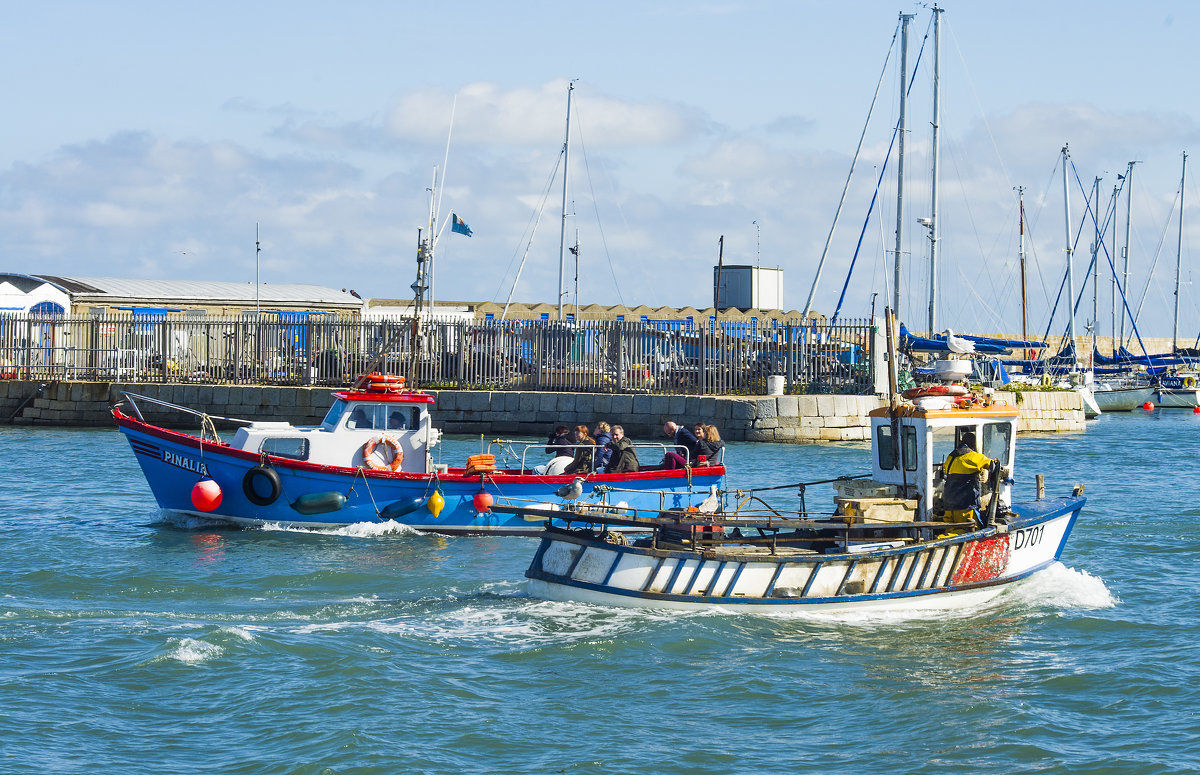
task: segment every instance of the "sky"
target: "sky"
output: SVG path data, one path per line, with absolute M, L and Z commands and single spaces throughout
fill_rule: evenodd
M 783 268 L 786 309 L 803 309 L 822 253 L 828 254 L 812 308 L 832 315 L 853 259 L 841 316 L 863 319 L 890 299 L 896 224 L 896 152 L 892 150 L 873 209 L 872 196 L 899 118 L 898 17 L 911 12 L 900 316 L 914 331 L 927 329 L 929 232 L 916 221 L 930 214 L 933 73 L 930 5 L 866 0 L 842 3 L 770 0 L 587 3 L 243 2 L 6 2 L 0 25 L 0 271 L 41 274 L 320 284 L 378 298 L 410 298 L 418 229 L 428 230 L 431 189 L 437 168 L 439 225 L 454 211 L 473 229 L 472 237 L 441 231 L 433 290 L 438 300 L 557 302 L 559 284 L 563 146 L 568 85 L 572 80 L 566 243 L 579 243 L 577 295 L 575 259 L 567 252 L 564 303 L 710 307 L 720 237 L 724 263 Z M 1099 217 L 1104 223 L 1119 176 L 1137 161 L 1104 245 L 1120 266 L 1129 203 L 1129 301 L 1146 336 L 1171 336 L 1182 153 L 1200 149 L 1200 108 L 1188 81 L 1200 68 L 1200 5 L 1192 2 L 945 2 L 941 26 L 938 330 L 1021 333 L 1017 187 L 1025 189 L 1028 331 L 1062 333 L 1067 318 L 1049 315 L 1067 266 L 1061 149 L 1067 144 L 1077 292 L 1084 292 L 1076 329 L 1111 332 L 1111 274 L 1102 250 L 1098 315 L 1083 280 L 1095 228 L 1085 224 L 1085 193 L 1100 179 Z M 1199 227 L 1196 173 L 1188 172 L 1182 242 L 1181 338 L 1200 334 L 1200 312 L 1191 283 Z M 846 201 L 830 236 L 844 186 Z

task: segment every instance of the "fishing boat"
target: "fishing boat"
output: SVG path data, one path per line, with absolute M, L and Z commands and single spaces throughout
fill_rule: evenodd
M 338 527 L 353 523 L 397 521 L 422 531 L 450 534 L 539 534 L 547 517 L 498 510 L 530 503 L 551 504 L 605 502 L 624 508 L 687 508 L 725 480 L 723 461 L 669 470 L 650 466 L 633 473 L 539 473 L 533 463 L 545 458 L 545 442 L 496 440 L 458 466 L 435 464 L 432 452 L 441 436 L 429 413 L 436 399 L 425 391 L 407 389 L 401 377 L 375 375 L 353 388 L 333 393 L 334 400 L 320 426 L 301 427 L 278 421 L 254 421 L 217 417 L 131 393 L 111 411 L 115 422 L 129 442 L 159 506 L 165 513 L 246 526 L 269 524 L 310 528 Z M 139 403 L 152 402 L 196 417 L 202 430 L 196 435 L 147 423 Z M 662 444 L 635 444 L 644 464 L 676 448 Z M 214 420 L 240 424 L 229 442 L 217 436 Z
M 692 510 L 653 513 L 629 509 L 602 515 L 580 514 L 589 526 L 547 524 L 526 575 L 531 593 L 540 598 L 633 607 L 778 611 L 793 607 L 822 610 L 947 608 L 980 604 L 1001 593 L 1005 585 L 1038 572 L 1058 560 L 1085 500 L 1082 485 L 1065 497 L 1042 497 L 1018 504 L 1010 501 L 1019 410 L 983 395 L 921 397 L 871 412 L 872 470 L 869 476 L 836 479 L 835 512 L 818 515 L 801 510 L 746 510 L 759 496 L 751 491 L 737 491 L 745 500 L 731 504 L 732 492 L 721 493 Z M 978 450 L 992 459 L 985 506 L 970 523 L 948 522 L 944 507 L 944 456 L 972 437 L 982 442 Z M 615 530 L 634 526 L 650 534 L 633 540 Z M 801 491 L 822 481 L 788 485 Z

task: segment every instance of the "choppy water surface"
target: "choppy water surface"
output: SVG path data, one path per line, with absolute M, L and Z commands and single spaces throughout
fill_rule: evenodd
M 867 615 L 680 613 L 634 611 L 538 601 L 527 596 L 522 575 L 537 542 L 524 538 L 443 538 L 374 525 L 330 532 L 188 528 L 161 523 L 129 447 L 115 430 L 0 429 L 0 771 L 15 773 L 138 772 L 165 773 L 508 773 L 1013 772 L 1200 773 L 1200 604 L 1198 415 L 1170 411 L 1104 416 L 1081 435 L 1023 436 L 1019 442 L 1019 496 L 1031 496 L 1034 473 L 1045 473 L 1050 495 L 1084 482 L 1090 499 L 1060 565 L 1013 587 L 987 608 L 945 614 Z M 732 444 L 731 485 L 750 486 L 818 479 L 867 470 L 866 445 L 802 446 Z M 448 439 L 443 454 L 455 460 L 477 448 L 477 440 Z M 808 505 L 829 504 L 830 491 L 814 487 Z M 792 506 L 795 493 L 782 490 L 776 500 Z

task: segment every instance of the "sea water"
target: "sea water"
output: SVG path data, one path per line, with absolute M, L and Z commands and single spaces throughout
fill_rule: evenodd
M 522 575 L 538 542 L 531 538 L 451 538 L 420 534 L 392 525 L 365 525 L 325 532 L 276 529 L 235 530 L 163 523 L 128 445 L 115 429 L 0 429 L 0 773 L 616 773 L 967 772 L 1200 773 L 1200 504 L 1199 415 L 1166 410 L 1102 416 L 1080 434 L 1020 436 L 1017 498 L 1032 498 L 1034 474 L 1043 473 L 1052 497 L 1084 483 L 1089 499 L 1059 565 L 1012 586 L 986 607 L 948 612 L 844 614 L 638 611 L 531 599 Z M 729 444 L 729 486 L 760 488 L 868 471 L 866 444 L 799 445 Z M 441 454 L 447 463 L 479 450 L 479 439 L 447 438 Z M 807 490 L 809 509 L 829 507 L 832 492 L 825 485 Z M 797 487 L 766 493 L 780 507 L 798 508 Z

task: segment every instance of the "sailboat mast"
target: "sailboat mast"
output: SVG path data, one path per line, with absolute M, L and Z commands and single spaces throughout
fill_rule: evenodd
M 936 331 L 937 255 L 938 248 L 939 162 L 940 94 L 940 17 L 944 10 L 935 5 L 932 10 L 934 15 L 933 50 L 933 108 L 931 154 L 932 158 L 931 183 L 931 205 L 929 231 L 930 249 L 928 331 L 931 337 Z
M 1125 188 L 1126 186 L 1127 213 L 1125 235 L 1125 244 L 1123 254 L 1123 263 L 1122 288 L 1128 289 L 1129 271 L 1129 261 L 1131 226 L 1132 180 L 1133 169 L 1135 162 L 1131 161 L 1127 166 Z M 1120 327 L 1120 346 L 1125 347 L 1125 315 L 1122 315 Z
M 1185 151 L 1182 156 L 1182 164 L 1180 188 L 1180 210 L 1177 245 L 1177 260 L 1175 286 L 1174 319 L 1173 327 L 1172 346 L 1173 351 L 1178 350 L 1178 339 L 1180 296 L 1181 268 L 1182 240 L 1184 212 L 1184 197 L 1186 173 L 1186 163 L 1187 155 Z
M 894 265 L 893 312 L 897 321 L 902 321 L 901 308 L 902 254 L 902 241 L 904 217 L 903 195 L 907 98 L 907 63 L 909 22 L 915 15 L 901 13 L 900 18 L 902 30 L 901 47 L 899 116 L 898 128 L 897 203 Z
M 1074 354 L 1075 340 L 1074 299 L 1073 255 L 1070 210 L 1070 201 L 1068 177 L 1068 169 L 1070 159 L 1068 145 L 1064 145 L 1062 153 L 1065 229 L 1067 266 L 1068 336 Z
M 1019 203 L 1019 241 L 1018 246 L 1021 286 L 1022 339 L 1028 342 L 1027 319 L 1027 295 L 1024 214 L 1023 197 L 1024 187 L 1018 187 Z M 1026 353 L 1026 360 L 1032 357 L 1027 348 Z
M 563 299 L 565 293 L 564 282 L 565 256 L 565 233 L 567 214 L 569 143 L 569 134 L 571 97 L 574 81 L 569 81 L 568 88 L 566 118 L 566 130 L 563 148 L 563 185 L 560 238 L 560 255 L 558 301 L 558 318 L 561 322 L 564 318 Z
M 1111 300 L 1112 304 L 1111 315 L 1111 328 L 1112 350 L 1113 354 L 1117 355 L 1117 345 L 1116 341 L 1117 331 L 1117 280 L 1114 263 L 1114 270 L 1111 281 Z M 1120 185 L 1114 183 L 1113 192 L 1112 244 L 1115 248 L 1117 242 L 1117 215 L 1119 204 Z M 1118 175 L 1118 180 L 1123 179 Z
M 1093 287 L 1093 314 L 1091 322 L 1092 334 L 1092 351 L 1089 355 L 1089 362 L 1094 369 L 1094 359 L 1097 346 L 1098 324 L 1098 284 L 1099 270 L 1098 255 L 1100 251 L 1100 244 L 1101 236 L 1097 209 L 1098 207 L 1101 177 L 1097 176 L 1094 180 L 1093 205 L 1092 205 L 1094 229 L 1094 242 L 1092 247 Z

